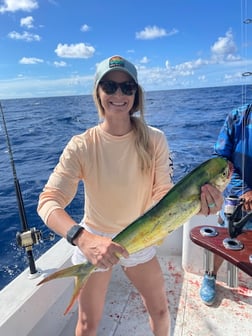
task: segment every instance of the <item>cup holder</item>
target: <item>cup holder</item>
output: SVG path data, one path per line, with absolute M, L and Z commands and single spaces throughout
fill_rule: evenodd
M 213 227 L 202 227 L 200 230 L 200 234 L 205 237 L 214 237 L 218 235 L 218 234 L 217 230 Z
M 223 244 L 226 249 L 233 250 L 237 250 L 235 251 L 243 249 L 244 245 L 239 241 L 237 239 L 231 238 L 226 238 L 223 240 Z

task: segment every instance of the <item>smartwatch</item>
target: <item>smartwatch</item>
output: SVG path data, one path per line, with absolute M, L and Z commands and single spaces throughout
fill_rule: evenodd
M 69 243 L 75 246 L 75 244 L 73 242 L 77 237 L 84 229 L 81 225 L 77 224 L 76 224 L 72 226 L 67 232 L 66 238 Z

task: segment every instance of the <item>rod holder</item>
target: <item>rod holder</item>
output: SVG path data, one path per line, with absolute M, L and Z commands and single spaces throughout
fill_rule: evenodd
M 236 266 L 229 262 L 227 264 L 227 285 L 230 287 L 237 287 L 238 285 L 238 271 Z
M 200 234 L 205 237 L 214 237 L 218 235 L 218 234 L 217 230 L 213 227 L 209 226 L 211 227 L 202 227 L 200 230 Z
M 214 267 L 214 253 L 206 249 L 204 249 L 203 260 L 204 270 L 205 268 L 206 273 L 211 274 L 213 273 Z

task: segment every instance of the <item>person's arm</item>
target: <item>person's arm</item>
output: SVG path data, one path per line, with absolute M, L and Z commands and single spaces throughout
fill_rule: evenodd
M 110 268 L 119 261 L 119 255 L 123 255 L 126 259 L 128 257 L 128 253 L 125 248 L 118 244 L 113 242 L 110 238 L 100 236 L 90 233 L 86 230 L 82 230 L 80 234 L 74 239 L 73 243 L 80 248 L 88 260 L 93 264 L 98 267 L 103 268 Z M 64 209 L 56 209 L 48 216 L 47 224 L 53 231 L 66 238 L 68 232 L 72 226 L 77 224 L 67 213 Z
M 65 211 L 65 207 L 72 201 L 76 193 L 79 181 L 83 178 L 83 171 L 85 170 L 79 158 L 85 156 L 82 152 L 80 153 L 76 142 L 73 138 L 64 150 L 60 158 L 58 165 L 56 166 L 39 198 L 38 209 L 38 213 L 48 227 L 61 236 L 66 238 L 68 232 L 73 226 L 77 224 L 73 218 Z M 83 230 L 73 242 L 76 245 L 80 248 L 90 262 L 98 267 L 107 268 L 118 262 L 119 258 L 115 256 L 120 254 L 127 258 L 128 254 L 127 251 L 121 246 L 113 242 L 108 238 L 98 236 Z
M 216 142 L 214 146 L 214 154 L 215 156 L 219 156 L 227 158 L 228 160 L 232 162 L 234 147 L 234 141 L 235 131 L 234 124 L 236 117 L 237 119 L 237 114 L 235 110 L 230 113 L 229 113 L 226 118 L 220 131 Z

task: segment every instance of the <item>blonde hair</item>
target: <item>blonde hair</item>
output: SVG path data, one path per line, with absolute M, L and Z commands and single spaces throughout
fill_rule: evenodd
M 150 170 L 152 161 L 153 147 L 150 138 L 149 130 L 144 117 L 144 95 L 143 90 L 139 84 L 138 88 L 135 94 L 135 99 L 132 108 L 129 112 L 132 125 L 135 136 L 135 144 L 136 150 L 138 154 L 140 162 L 141 170 L 146 173 Z M 99 118 L 103 119 L 105 114 L 104 109 L 101 104 L 100 99 L 98 93 L 98 84 L 94 89 L 93 94 L 93 98 L 98 111 Z M 134 115 L 139 111 L 139 116 Z

